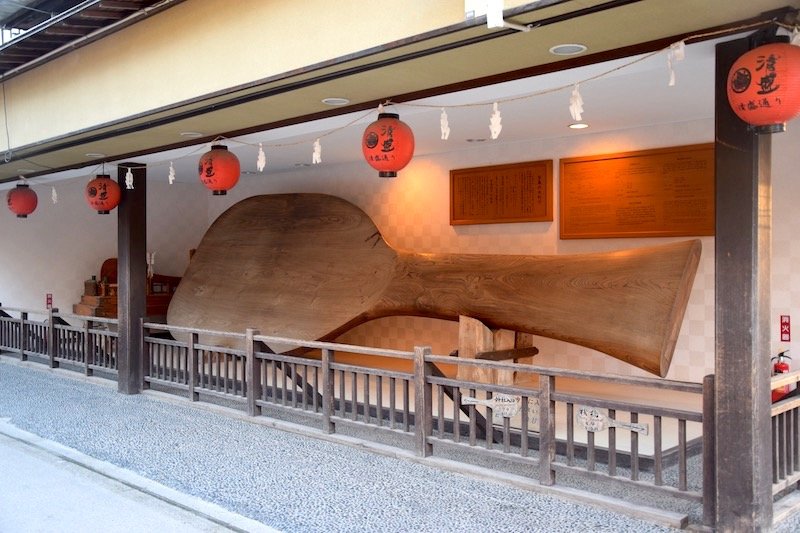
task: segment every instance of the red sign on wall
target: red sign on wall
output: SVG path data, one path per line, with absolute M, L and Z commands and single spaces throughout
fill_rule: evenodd
M 791 342 L 791 334 L 790 315 L 780 315 L 780 337 L 782 342 Z

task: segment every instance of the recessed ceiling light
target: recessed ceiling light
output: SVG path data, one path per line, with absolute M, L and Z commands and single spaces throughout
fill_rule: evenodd
M 585 45 L 573 43 L 567 44 L 561 44 L 553 46 L 549 50 L 550 53 L 555 55 L 566 56 L 576 55 L 584 52 L 588 49 Z
M 204 134 L 200 132 L 192 131 L 182 131 L 184 132 L 180 132 L 180 136 L 187 138 L 198 138 L 203 136 Z
M 106 154 L 97 152 L 90 152 L 85 154 L 86 157 L 97 159 L 95 158 L 102 158 L 106 157 Z
M 340 97 L 329 97 L 321 100 L 324 104 L 332 106 L 341 106 L 349 104 L 350 100 L 346 98 Z
M 578 123 L 573 123 L 568 126 L 569 128 L 574 129 L 585 129 L 590 127 L 587 123 L 580 122 L 576 122 Z
M 27 168 L 20 168 L 16 169 L 17 173 L 24 174 L 32 173 L 36 172 L 36 170 Z

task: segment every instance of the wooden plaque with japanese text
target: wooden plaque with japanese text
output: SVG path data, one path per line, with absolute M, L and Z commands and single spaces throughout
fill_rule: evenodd
M 502 223 L 553 221 L 553 193 L 552 160 L 540 161 L 450 170 L 450 225 Z
M 560 239 L 634 237 L 697 236 L 714 235 L 715 225 L 714 144 L 695 145 L 585 157 L 560 159 Z

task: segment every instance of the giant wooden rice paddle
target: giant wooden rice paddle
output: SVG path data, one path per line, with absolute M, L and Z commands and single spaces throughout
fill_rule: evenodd
M 414 315 L 457 320 L 460 314 L 476 318 L 489 325 L 558 339 L 592 348 L 660 376 L 667 374 L 702 247 L 697 240 L 614 252 L 551 256 L 434 254 L 396 251 L 385 242 L 371 220 L 362 210 L 342 199 L 322 194 L 282 194 L 251 197 L 234 205 L 215 221 L 203 238 L 171 302 L 168 314 L 169 324 L 240 333 L 249 326 L 265 334 L 308 340 L 330 339 L 367 320 L 390 315 Z

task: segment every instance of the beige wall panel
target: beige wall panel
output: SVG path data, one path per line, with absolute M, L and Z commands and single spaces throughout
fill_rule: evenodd
M 8 81 L 6 91 L 12 146 L 21 146 L 133 115 L 374 47 L 464 21 L 463 0 L 406 0 L 390 3 L 375 0 L 347 1 L 305 0 L 301 2 L 285 0 L 188 0 L 173 8 Z

